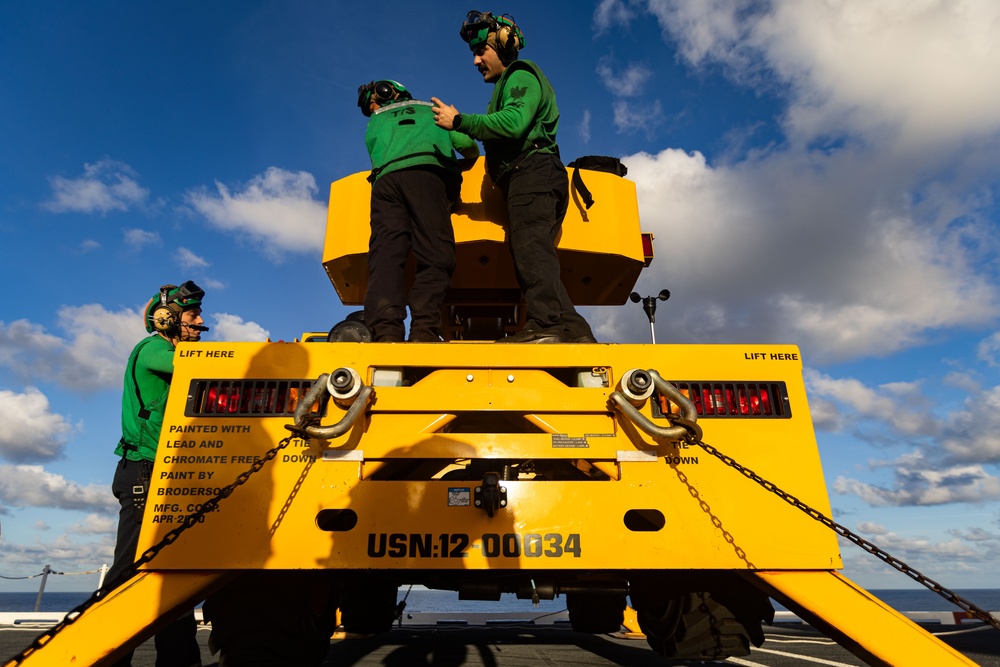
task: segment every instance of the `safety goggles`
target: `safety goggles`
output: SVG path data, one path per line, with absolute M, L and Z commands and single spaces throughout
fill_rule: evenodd
M 376 82 L 374 81 L 359 87 L 358 92 L 358 107 L 365 111 L 373 100 L 381 106 L 397 98 L 398 92 L 390 81 L 381 80 Z
M 205 291 L 192 281 L 188 280 L 178 287 L 171 300 L 184 308 L 192 306 L 200 305 L 205 295 Z
M 460 29 L 460 37 L 467 43 L 480 42 L 485 40 L 486 35 L 491 28 L 495 29 L 497 22 L 490 12 L 482 12 L 473 10 L 468 13 L 464 22 Z

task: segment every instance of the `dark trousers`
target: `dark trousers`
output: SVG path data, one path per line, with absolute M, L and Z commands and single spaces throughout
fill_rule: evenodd
M 112 485 L 112 492 L 119 501 L 120 510 L 114 561 L 105 578 L 106 584 L 114 584 L 135 560 L 144 507 L 149 488 L 153 464 L 147 461 L 133 461 L 122 458 L 118 463 Z M 197 627 L 193 611 L 189 611 L 155 635 L 154 641 L 157 653 L 156 667 L 188 667 L 201 664 L 199 647 L 196 637 Z M 115 663 L 112 667 L 131 667 L 132 651 Z
M 455 264 L 455 246 L 450 214 L 451 204 L 457 197 L 461 178 L 434 167 L 415 167 L 382 175 L 373 185 L 371 200 L 371 232 L 368 257 L 369 281 L 364 310 L 365 322 L 371 330 L 375 341 L 403 341 L 407 302 L 409 304 L 411 321 L 409 339 L 415 341 L 438 341 L 441 335 L 441 310 Z M 412 249 L 417 271 L 408 296 L 403 282 L 407 258 Z
M 507 203 L 509 223 L 509 243 L 515 267 L 516 276 L 525 297 L 526 309 L 526 329 L 544 329 L 561 326 L 570 337 L 592 335 L 590 326 L 574 307 L 562 281 L 559 262 L 555 246 L 568 206 L 568 178 L 566 169 L 557 155 L 536 153 L 521 160 L 510 176 L 503 189 Z

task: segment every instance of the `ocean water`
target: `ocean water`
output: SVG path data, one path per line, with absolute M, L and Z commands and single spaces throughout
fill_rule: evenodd
M 503 595 L 499 602 L 459 600 L 456 592 L 401 587 L 397 596 L 398 600 L 406 599 L 406 612 L 463 612 L 467 613 L 484 612 L 522 612 L 533 615 L 559 612 L 565 610 L 565 597 L 559 597 L 553 600 L 541 600 L 536 608 L 529 600 L 519 600 L 512 594 Z M 958 607 L 927 589 L 893 589 L 870 591 L 877 597 L 899 611 L 959 611 Z M 39 611 L 68 611 L 89 598 L 91 593 L 76 592 L 72 593 L 47 591 L 43 594 Z M 973 604 L 987 611 L 1000 611 L 1000 589 L 967 589 L 954 591 Z M 26 593 L 0 592 L 0 612 L 29 612 L 34 610 L 38 592 Z M 775 604 L 776 609 L 783 609 Z

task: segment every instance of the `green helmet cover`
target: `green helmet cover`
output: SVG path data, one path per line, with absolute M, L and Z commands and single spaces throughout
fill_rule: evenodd
M 165 307 L 179 317 L 180 313 L 191 308 L 200 307 L 205 294 L 204 290 L 189 280 L 179 286 L 165 285 L 152 297 L 146 305 L 144 315 L 144 321 L 147 332 L 151 334 L 154 330 L 154 313 L 158 308 Z
M 475 50 L 479 46 L 487 42 L 490 33 L 494 33 L 504 26 L 511 28 L 518 40 L 518 49 L 523 48 L 525 44 L 524 36 L 511 17 L 506 15 L 496 16 L 488 12 L 470 11 L 460 30 L 460 34 L 463 40 L 469 44 L 471 50 Z
M 401 84 L 395 80 L 382 79 L 384 80 L 373 81 L 358 87 L 358 106 L 366 117 L 371 116 L 370 104 L 373 99 L 381 106 L 397 101 L 411 100 L 413 95 Z

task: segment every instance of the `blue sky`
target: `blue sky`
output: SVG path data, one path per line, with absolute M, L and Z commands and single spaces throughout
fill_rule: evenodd
M 1000 182 L 1000 6 L 992 1 L 604 0 L 590 3 L 511 2 L 477 9 L 512 14 L 527 35 L 523 57 L 538 61 L 556 87 L 562 118 L 558 138 L 564 158 L 593 154 L 620 156 L 638 186 L 643 229 L 656 233 L 656 258 L 636 287 L 643 295 L 669 288 L 674 296 L 656 312 L 658 343 L 792 343 L 800 346 L 835 518 L 949 588 L 1000 587 L 1000 350 L 996 196 Z M 319 263 L 329 182 L 368 167 L 355 89 L 371 79 L 395 78 L 421 99 L 437 96 L 464 111 L 483 111 L 490 95 L 457 32 L 468 5 L 454 2 L 98 2 L 0 3 L 0 435 L 0 576 L 35 575 L 46 562 L 65 572 L 89 570 L 111 560 L 116 504 L 110 493 L 124 362 L 143 332 L 139 310 L 161 283 L 193 279 L 206 288 L 207 340 L 291 340 L 306 331 L 327 329 L 345 314 Z M 647 342 L 648 326 L 639 306 L 584 309 L 602 342 Z M 845 574 L 870 588 L 907 587 L 911 582 L 853 546 L 844 545 Z M 50 590 L 88 589 L 94 577 L 50 579 Z M 38 590 L 36 580 L 0 582 L 0 590 Z

